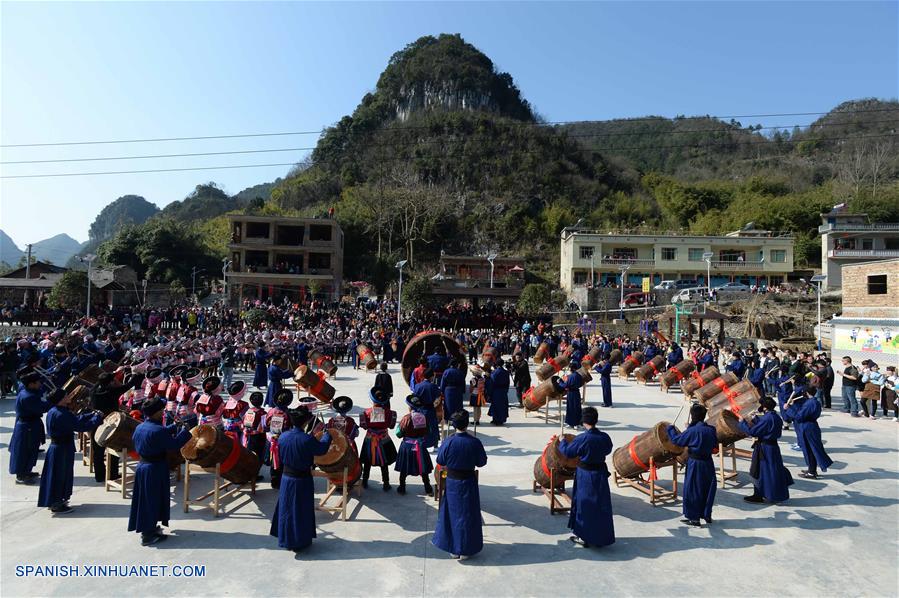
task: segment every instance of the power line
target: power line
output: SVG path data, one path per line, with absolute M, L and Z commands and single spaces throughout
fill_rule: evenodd
M 168 154 L 74 158 L 35 160 L 0 161 L 0 165 L 60 163 L 148 159 L 157 159 L 249 154 L 303 151 L 310 151 L 317 148 L 313 147 L 277 148 L 266 149 Z M 657 136 L 664 135 L 703 133 L 746 133 L 751 135 L 754 131 L 763 130 L 777 130 L 794 128 L 802 126 L 800 124 L 789 125 L 758 127 L 751 130 L 738 128 L 693 129 L 673 131 L 656 131 L 569 134 L 567 138 L 620 137 L 637 137 L 649 135 Z M 461 140 L 442 140 L 418 141 L 415 143 L 455 143 L 465 141 Z M 888 120 L 870 121 L 865 124 L 883 124 L 888 123 L 899 124 L 899 120 L 889 119 Z M 854 123 L 824 123 L 817 126 L 847 126 Z M 373 143 L 368 146 L 397 146 L 393 143 Z M 386 132 L 400 132 L 405 129 L 385 129 Z
M 225 139 L 322 134 L 328 127 L 314 131 L 295 131 L 279 132 L 181 137 L 104 140 L 32 143 L 0 144 L 1 148 L 63 146 L 165 142 L 180 141 Z M 803 112 L 717 116 L 707 115 L 699 115 L 685 118 L 705 118 L 721 120 L 743 118 L 765 118 L 807 116 L 821 116 L 830 114 L 841 115 L 897 111 L 899 108 L 884 108 L 880 109 L 865 109 L 836 112 Z M 563 121 L 529 122 L 513 123 L 513 126 L 538 126 L 536 127 L 575 124 L 598 123 L 616 121 L 636 121 L 665 119 L 670 120 L 676 120 L 682 117 L 669 118 L 660 116 L 642 117 L 598 120 L 594 119 Z M 427 129 L 431 126 L 416 126 L 407 128 Z
M 198 171 L 289 166 L 295 166 L 296 162 L 280 163 L 218 166 L 156 169 L 67 173 L 36 174 L 26 175 L 1 175 L 0 179 L 47 178 L 82 176 L 94 176 L 128 174 Z M 770 145 L 776 142 L 767 139 L 759 141 L 712 143 L 634 146 L 630 147 L 612 147 L 598 148 L 592 147 L 570 148 L 574 151 L 596 152 L 659 149 L 673 149 L 689 147 L 700 149 L 704 148 L 764 145 Z M 895 137 L 895 133 L 882 134 L 834 137 L 829 137 L 821 141 L 829 141 L 852 140 L 889 137 Z M 380 158 L 379 162 L 389 162 L 402 160 L 407 161 L 408 157 L 396 156 L 392 158 Z M 536 150 L 521 150 L 518 154 L 527 154 L 540 153 Z M 781 143 L 798 143 L 805 140 L 782 140 Z M 443 143 L 457 143 L 463 140 L 445 141 Z

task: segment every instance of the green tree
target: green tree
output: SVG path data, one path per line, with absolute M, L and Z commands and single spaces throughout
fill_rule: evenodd
M 58 280 L 51 290 L 46 303 L 52 308 L 59 309 L 85 309 L 87 300 L 87 273 L 82 271 L 68 271 Z M 99 290 L 92 284 L 92 304 L 99 296 Z
M 416 309 L 429 306 L 433 304 L 434 300 L 432 293 L 432 286 L 430 281 L 427 277 L 421 276 L 414 276 L 408 280 L 404 280 L 403 284 L 402 301 L 402 307 L 408 309 Z
M 253 308 L 244 313 L 244 318 L 248 326 L 252 329 L 256 329 L 264 322 L 269 321 L 269 314 L 265 310 Z
M 532 283 L 525 286 L 517 302 L 517 307 L 518 311 L 525 315 L 530 316 L 537 315 L 545 311 L 551 302 L 551 292 L 548 286 L 541 284 L 534 284 Z
M 184 285 L 181 281 L 177 280 L 173 280 L 170 284 L 169 289 L 170 297 L 173 302 L 177 302 L 185 298 L 187 291 Z

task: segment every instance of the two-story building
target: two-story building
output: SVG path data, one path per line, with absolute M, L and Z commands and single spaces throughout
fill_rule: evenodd
M 310 298 L 313 291 L 317 297 L 333 300 L 339 299 L 342 287 L 344 234 L 338 223 L 332 219 L 267 216 L 233 215 L 229 217 L 231 232 L 229 251 L 231 262 L 228 278 L 229 294 L 238 300 L 253 299 L 281 301 L 285 297 L 292 302 L 302 302 Z
M 492 264 L 486 256 L 456 256 L 442 255 L 439 262 L 439 271 L 431 278 L 432 292 L 435 296 L 451 299 L 469 299 L 475 303 L 481 298 L 498 301 L 507 300 L 515 301 L 520 295 L 525 283 L 524 257 L 495 257 Z
M 664 280 L 695 279 L 700 286 L 706 285 L 707 272 L 710 276 L 712 287 L 736 280 L 748 285 L 775 285 L 786 281 L 787 275 L 793 271 L 793 252 L 794 240 L 792 236 L 752 229 L 742 230 L 719 236 L 674 235 L 670 234 L 618 234 L 578 229 L 563 229 L 561 236 L 560 286 L 570 295 L 575 287 L 589 285 L 602 286 L 619 284 L 622 268 L 626 268 L 626 284 L 640 285 L 644 277 L 650 277 L 654 286 Z M 712 254 L 707 262 L 705 254 Z
M 822 257 L 822 273 L 827 277 L 822 287 L 827 290 L 842 288 L 842 267 L 846 265 L 895 258 L 899 258 L 899 223 L 871 223 L 867 215 L 863 213 L 849 213 L 841 203 L 828 213 L 821 215 L 823 222 L 820 226 Z
M 872 359 L 880 365 L 882 372 L 887 365 L 899 365 L 899 258 L 875 262 L 843 266 L 841 275 L 842 293 L 842 315 L 831 319 L 831 343 L 835 364 L 842 355 L 849 355 L 857 363 L 862 359 Z

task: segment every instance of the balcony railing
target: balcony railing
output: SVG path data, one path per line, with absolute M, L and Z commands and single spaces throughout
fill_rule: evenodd
M 760 270 L 764 268 L 764 262 L 760 261 L 742 261 L 720 260 L 713 260 L 711 263 L 711 268 L 719 270 Z
M 432 279 L 432 286 L 436 289 L 469 289 L 473 288 L 490 289 L 490 282 L 489 278 L 484 279 L 478 278 L 464 279 L 446 278 L 441 280 L 436 280 Z M 524 280 L 518 279 L 509 280 L 505 279 L 494 278 L 493 288 L 520 289 L 524 288 Z
M 833 258 L 868 258 L 872 259 L 883 258 L 895 258 L 899 257 L 899 250 L 861 250 L 839 249 L 835 249 L 828 252 L 828 257 Z
M 846 232 L 858 231 L 861 232 L 892 231 L 899 231 L 899 223 L 854 224 L 834 224 L 828 223 L 819 226 L 819 233 L 823 233 L 839 231 Z

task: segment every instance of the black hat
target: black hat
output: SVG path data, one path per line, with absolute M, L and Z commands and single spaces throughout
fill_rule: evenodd
M 337 412 L 341 414 L 345 414 L 351 410 L 353 406 L 353 402 L 351 398 L 346 396 L 339 396 L 332 400 L 331 405 Z
M 137 389 L 140 389 L 145 379 L 145 375 L 138 373 L 134 373 L 126 376 L 124 380 L 124 383 L 126 387 Z
M 275 404 L 279 407 L 285 408 L 289 406 L 293 401 L 293 392 L 288 389 L 282 389 L 277 392 L 274 398 Z
M 188 366 L 185 364 L 181 364 L 183 365 L 178 365 L 173 367 L 169 372 L 170 376 L 182 376 L 182 374 L 188 370 Z
M 161 397 L 157 396 L 143 402 L 141 410 L 146 417 L 149 417 L 162 410 L 166 404 L 166 400 Z
M 214 392 L 221 387 L 221 377 L 213 375 L 208 377 L 203 380 L 202 387 L 205 392 Z
M 451 415 L 451 422 L 454 428 L 458 430 L 464 430 L 468 427 L 469 423 L 470 416 L 468 410 L 462 409 L 455 412 Z
M 254 407 L 260 407 L 264 401 L 264 397 L 263 393 L 258 391 L 254 391 L 254 392 L 250 394 L 249 401 Z
M 294 427 L 308 432 L 307 426 L 311 421 L 313 417 L 306 407 L 300 406 L 293 409 L 289 409 L 287 413 L 290 420 Z
M 411 394 L 406 397 L 406 404 L 413 408 L 421 408 L 422 406 L 421 400 L 417 395 Z
M 19 377 L 22 382 L 26 386 L 35 382 L 39 382 L 41 379 L 40 375 L 36 372 L 32 370 L 27 372 L 23 375 Z
M 158 379 L 162 377 L 162 370 L 159 368 L 152 368 L 147 371 L 146 376 L 148 379 L 153 380 Z
M 239 401 L 245 393 L 247 388 L 245 382 L 241 381 L 234 381 L 228 388 L 228 394 L 233 398 Z

